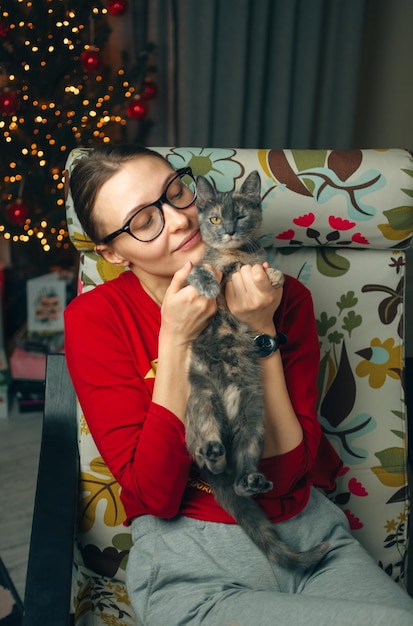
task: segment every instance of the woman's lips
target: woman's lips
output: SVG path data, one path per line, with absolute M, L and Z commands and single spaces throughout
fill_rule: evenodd
M 195 245 L 200 241 L 201 241 L 201 237 L 199 229 L 193 233 L 184 239 L 181 243 L 176 249 L 176 251 L 180 251 L 192 248 Z

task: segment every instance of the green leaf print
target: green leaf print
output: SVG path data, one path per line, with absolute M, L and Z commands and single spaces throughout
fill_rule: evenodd
M 355 311 L 349 311 L 349 312 L 344 318 L 342 328 L 348 332 L 349 336 L 351 336 L 351 331 L 362 325 L 362 317 L 354 312 Z
M 348 259 L 340 255 L 334 250 L 330 248 L 317 248 L 316 261 L 318 271 L 323 275 L 329 277 L 340 277 L 348 272 L 350 265 Z
M 411 230 L 412 214 L 413 208 L 410 206 L 402 206 L 391 209 L 387 211 L 383 211 L 383 213 L 387 218 L 388 222 L 392 229 L 397 230 L 403 231 L 407 230 Z
M 344 309 L 353 307 L 358 303 L 358 299 L 355 295 L 354 291 L 350 290 L 345 294 L 343 294 L 338 302 L 336 302 L 338 308 L 340 312 L 341 313 Z
M 375 455 L 379 460 L 383 468 L 388 472 L 394 474 L 398 474 L 405 469 L 405 452 L 403 448 L 395 447 L 391 447 L 384 450 L 375 453 Z
M 332 317 L 328 317 L 326 312 L 322 312 L 320 315 L 320 319 L 316 320 L 318 335 L 320 337 L 326 336 L 329 329 L 336 324 L 337 318 L 333 316 Z

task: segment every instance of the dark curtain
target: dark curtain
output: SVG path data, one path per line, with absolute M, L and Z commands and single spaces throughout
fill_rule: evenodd
M 155 121 L 150 138 L 151 145 L 298 148 L 348 148 L 352 145 L 358 90 L 360 57 L 367 0 L 147 0 L 146 11 L 148 37 L 158 45 L 158 79 L 160 90 L 154 111 Z

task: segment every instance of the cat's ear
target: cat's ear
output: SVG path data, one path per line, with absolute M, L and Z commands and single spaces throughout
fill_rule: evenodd
M 243 183 L 240 189 L 240 193 L 247 195 L 254 196 L 260 198 L 261 194 L 261 180 L 258 171 L 254 170 L 254 171 L 250 173 Z
M 217 193 L 209 181 L 203 176 L 199 175 L 196 179 L 197 197 L 198 195 L 197 202 L 197 206 L 205 204 L 207 202 L 216 198 Z

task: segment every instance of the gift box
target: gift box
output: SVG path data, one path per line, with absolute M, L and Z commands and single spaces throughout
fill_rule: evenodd
M 27 327 L 28 333 L 45 332 L 63 332 L 64 326 L 63 312 L 66 305 L 66 281 L 60 277 L 59 272 L 51 272 L 51 273 L 27 280 Z
M 46 353 L 27 351 L 18 346 L 14 350 L 10 358 L 10 367 L 11 375 L 14 380 L 18 379 L 45 380 L 46 364 Z

